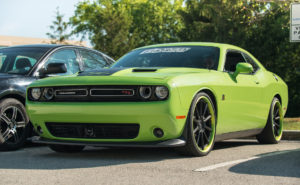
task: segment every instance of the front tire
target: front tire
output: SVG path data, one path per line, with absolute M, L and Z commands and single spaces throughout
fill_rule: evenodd
M 257 136 L 257 140 L 260 142 L 258 143 L 267 144 L 277 144 L 281 139 L 283 131 L 283 114 L 281 104 L 278 98 L 274 97 L 272 101 L 270 109 L 267 123 L 263 131 L 258 135 Z
M 0 149 L 1 151 L 6 150 L 14 150 L 18 149 L 23 146 L 30 132 L 30 128 L 29 119 L 26 113 L 24 105 L 19 101 L 15 99 L 11 98 L 6 98 L 8 99 L 1 100 L 0 103 L 0 144 Z
M 49 145 L 49 148 L 56 152 L 61 153 L 75 153 L 80 152 L 86 147 L 84 146 L 65 145 Z
M 195 97 L 190 108 L 189 114 L 186 123 L 186 146 L 178 148 L 179 152 L 185 155 L 194 156 L 204 156 L 208 154 L 212 149 L 214 145 L 215 140 L 216 126 L 216 114 L 215 110 L 214 105 L 209 95 L 203 92 L 199 92 Z

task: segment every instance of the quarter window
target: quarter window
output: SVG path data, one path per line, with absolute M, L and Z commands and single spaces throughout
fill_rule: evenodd
M 253 67 L 253 73 L 255 73 L 259 68 L 259 67 L 253 59 L 248 55 L 244 53 L 243 54 L 243 55 L 248 63 L 250 63 Z
M 0 70 L 2 68 L 2 64 L 3 64 L 7 56 L 0 53 Z
M 100 55 L 95 52 L 93 52 L 85 50 L 81 50 L 80 52 L 82 59 L 82 60 L 84 71 L 97 70 L 101 69 L 105 67 L 109 66 L 109 65 L 103 56 Z

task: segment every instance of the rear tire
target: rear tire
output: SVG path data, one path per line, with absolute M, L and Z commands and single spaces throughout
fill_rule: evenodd
M 195 97 L 191 105 L 188 116 L 186 122 L 186 145 L 182 147 L 177 148 L 179 153 L 190 156 L 204 156 L 208 154 L 213 148 L 215 140 L 216 126 L 216 115 L 214 105 L 209 95 L 203 92 L 199 92 Z
M 56 152 L 61 153 L 75 153 L 80 152 L 86 147 L 84 146 L 65 145 L 49 145 L 49 148 Z
M 260 142 L 258 143 L 267 144 L 276 144 L 281 140 L 283 129 L 283 114 L 281 104 L 278 98 L 274 97 L 272 101 L 270 109 L 267 123 L 265 127 L 262 132 L 258 135 L 257 136 L 257 140 Z
M 1 133 L 0 140 L 4 143 L 0 144 L 0 151 L 13 150 L 14 150 L 18 149 L 24 145 L 32 127 L 29 123 L 29 119 L 26 113 L 26 111 L 24 105 L 19 101 L 13 98 L 8 98 L 0 101 L 0 131 Z

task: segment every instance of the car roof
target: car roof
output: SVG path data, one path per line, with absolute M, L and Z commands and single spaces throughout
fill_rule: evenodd
M 64 46 L 65 46 L 67 45 L 53 44 L 31 44 L 29 45 L 19 45 L 7 47 L 5 48 L 34 48 L 38 47 L 45 48 L 50 48 L 48 49 L 53 48 Z
M 52 50 L 56 48 L 61 48 L 68 47 L 79 48 L 89 50 L 91 50 L 95 52 L 99 52 L 106 57 L 114 61 L 116 61 L 109 56 L 101 51 L 95 50 L 95 49 L 83 46 L 74 45 L 60 44 L 31 44 L 29 45 L 19 45 L 7 47 L 1 48 L 0 49 L 17 48 L 48 48 L 48 50 Z
M 151 45 L 138 48 L 137 49 L 149 48 L 158 47 L 175 46 L 205 46 L 222 47 L 229 48 L 238 49 L 242 50 L 243 49 L 236 46 L 230 44 L 222 43 L 206 42 L 179 42 L 177 43 L 167 43 Z

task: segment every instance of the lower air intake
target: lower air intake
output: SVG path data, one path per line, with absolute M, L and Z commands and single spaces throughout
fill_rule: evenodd
M 46 124 L 47 128 L 52 135 L 56 137 L 69 138 L 76 138 L 99 139 L 133 139 L 137 137 L 139 132 L 139 124 L 106 124 L 100 123 L 102 124 L 80 123 L 55 123 L 47 122 Z

